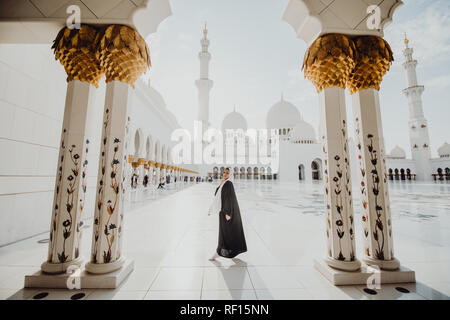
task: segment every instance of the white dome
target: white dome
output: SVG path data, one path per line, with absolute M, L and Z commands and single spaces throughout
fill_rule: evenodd
M 316 134 L 314 129 L 313 126 L 306 122 L 302 120 L 301 121 L 301 122 L 295 126 L 293 130 L 291 132 L 291 141 L 298 143 L 302 143 L 302 141 L 311 141 L 316 142 Z
M 234 130 L 239 129 L 243 129 L 245 132 L 247 129 L 247 122 L 245 118 L 239 113 L 235 111 L 234 111 L 230 113 L 226 115 L 226 116 L 222 122 L 222 131 L 224 131 L 227 129 L 232 129 Z
M 291 103 L 286 101 L 282 98 L 280 102 L 272 106 L 267 115 L 266 122 L 267 129 L 275 129 L 294 128 L 303 120 L 300 113 L 296 106 Z
M 446 141 L 438 150 L 438 155 L 441 157 L 446 157 L 450 156 L 450 143 L 449 145 Z
M 406 154 L 404 150 L 401 147 L 397 146 L 391 150 L 389 157 L 391 158 L 400 159 L 404 159 L 406 158 Z

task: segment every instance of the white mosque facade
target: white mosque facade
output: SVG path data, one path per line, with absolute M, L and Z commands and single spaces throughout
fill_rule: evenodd
M 47 44 L 16 44 L 0 45 L 0 136 L 0 144 L 3 154 L 0 165 L 0 211 L 6 215 L 0 227 L 0 246 L 48 231 L 55 185 L 55 176 L 60 138 L 59 133 L 62 125 L 66 92 L 66 75 L 63 68 L 55 62 Z M 174 114 L 169 111 L 161 93 L 139 79 L 135 89 L 130 91 L 130 128 L 128 137 L 129 171 L 137 173 L 138 181 L 134 188 L 129 185 L 127 197 L 131 201 L 144 200 L 149 191 L 156 189 L 162 177 L 171 183 L 208 177 L 220 178 L 222 169 L 231 167 L 235 179 L 306 181 L 321 180 L 323 176 L 322 147 L 318 130 L 304 120 L 298 108 L 282 97 L 268 112 L 265 128 L 277 130 L 280 138 L 278 171 L 266 163 L 251 164 L 243 163 L 231 164 L 221 163 L 210 165 L 174 165 L 170 151 L 176 142 L 171 141 L 172 131 L 180 127 Z M 427 167 L 427 179 L 450 180 L 450 146 L 446 143 L 438 149 L 439 158 L 424 160 L 428 165 L 423 167 L 423 155 L 428 158 L 428 152 L 413 152 L 413 159 L 407 159 L 404 150 L 397 146 L 387 157 L 387 166 L 392 180 L 423 180 L 418 173 L 420 168 Z M 90 149 L 87 158 L 91 167 L 87 174 L 87 188 L 84 218 L 90 219 L 94 213 L 95 191 L 101 134 L 102 111 L 104 103 L 106 86 L 102 81 L 99 88 L 92 95 L 93 102 L 89 109 L 91 123 L 89 127 Z M 411 136 L 413 149 L 429 149 L 430 144 L 427 138 L 426 122 L 423 116 L 422 106 L 417 93 L 422 89 L 416 85 L 415 70 L 415 61 L 406 62 L 410 90 L 406 88 L 411 114 Z M 202 41 L 201 66 L 201 75 L 197 83 L 199 91 L 199 120 L 209 125 L 209 93 L 214 83 L 209 78 L 208 65 L 211 59 L 208 49 L 209 41 L 206 32 Z M 235 110 L 224 118 L 221 129 L 248 129 L 245 117 Z M 144 186 L 144 176 L 148 176 L 148 184 Z M 412 49 L 407 48 L 406 55 L 412 54 Z M 353 165 L 357 162 L 352 158 Z
M 428 123 L 425 117 L 421 98 L 425 88 L 418 83 L 416 69 L 418 61 L 413 59 L 413 49 L 409 47 L 409 41 L 405 36 L 405 49 L 403 50 L 404 60 L 403 66 L 406 72 L 407 88 L 402 91 L 407 99 L 409 110 L 409 127 L 410 145 L 412 157 L 407 160 L 405 150 L 397 145 L 387 156 L 387 172 L 390 180 L 400 180 L 439 181 L 450 180 L 450 145 L 446 142 L 437 149 L 438 158 L 432 158 L 431 153 L 431 147 L 428 129 Z
M 237 139 L 241 138 L 245 139 L 245 152 L 240 158 L 236 146 L 236 139 L 224 143 L 224 154 L 219 155 L 218 159 L 225 159 L 227 147 L 234 150 L 234 160 L 230 163 L 225 162 L 207 166 L 206 171 L 208 176 L 217 179 L 221 177 L 225 168 L 231 168 L 232 178 L 239 179 L 270 180 L 275 179 L 286 181 L 309 181 L 322 180 L 323 174 L 322 156 L 323 158 L 322 143 L 313 126 L 305 121 L 296 106 L 282 98 L 270 108 L 266 117 L 266 129 L 276 131 L 279 136 L 279 148 L 274 152 L 270 153 L 270 145 L 268 149 L 268 157 L 276 157 L 278 151 L 278 162 L 273 162 L 266 158 L 262 159 L 261 163 L 250 163 L 249 154 L 256 151 L 256 147 L 249 143 L 249 137 L 232 136 Z M 409 47 L 409 42 L 405 37 L 404 64 L 408 87 L 402 92 L 408 100 L 410 119 L 410 137 L 412 158 L 408 159 L 405 150 L 398 146 L 392 149 L 390 153 L 386 155 L 386 166 L 389 180 L 416 181 L 439 181 L 450 180 L 450 146 L 446 141 L 438 150 L 439 158 L 432 158 L 431 155 L 427 121 L 424 115 L 421 97 L 424 87 L 418 85 L 416 71 L 417 61 L 412 58 L 413 49 Z M 198 120 L 209 125 L 209 96 L 213 81 L 209 79 L 208 67 L 211 60 L 211 55 L 208 51 L 207 29 L 202 40 L 202 51 L 199 55 L 200 59 L 200 70 L 201 78 L 196 83 L 205 82 L 205 86 L 199 86 L 199 115 Z M 235 110 L 224 117 L 221 127 L 225 141 L 227 136 L 226 130 L 240 130 L 245 133 L 248 127 L 245 117 Z M 356 157 L 356 146 L 350 137 L 349 145 L 350 149 L 352 175 L 353 181 L 359 181 Z M 266 163 L 277 163 L 276 169 Z

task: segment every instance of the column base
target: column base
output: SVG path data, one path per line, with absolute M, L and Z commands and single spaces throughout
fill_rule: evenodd
M 328 280 L 335 286 L 352 285 L 367 285 L 369 278 L 374 276 L 375 274 L 374 270 L 367 265 L 363 263 L 359 271 L 354 271 L 352 272 L 339 270 L 331 267 L 322 259 L 314 259 L 314 267 Z M 378 280 L 379 284 L 411 283 L 415 283 L 415 272 L 402 266 L 397 271 L 388 271 L 382 270 L 380 271 Z
M 80 267 L 84 262 L 84 260 L 81 256 L 71 261 L 64 263 L 52 263 L 47 261 L 43 263 L 42 262 L 41 268 L 42 272 L 49 274 L 57 274 L 66 273 L 67 270 L 69 266 L 76 266 Z
M 399 260 L 395 258 L 391 260 L 379 260 L 368 257 L 364 257 L 366 258 L 363 258 L 364 263 L 370 266 L 378 266 L 380 269 L 390 271 L 394 271 L 399 269 L 400 268 L 400 264 Z
M 124 264 L 126 260 L 124 257 L 120 257 L 119 259 L 111 263 L 98 264 L 90 262 L 85 265 L 85 270 L 90 273 L 95 274 L 105 274 L 113 272 L 121 268 Z
M 358 260 L 347 262 L 349 261 L 342 261 L 331 258 L 327 256 L 324 260 L 324 261 L 327 265 L 336 269 L 346 271 L 357 271 L 359 270 L 361 266 L 361 262 Z
M 83 266 L 79 276 L 79 281 L 80 289 L 116 289 L 134 269 L 134 262 L 131 260 L 127 260 L 119 270 L 106 274 L 96 274 L 88 273 Z M 64 274 L 52 275 L 44 273 L 41 270 L 31 275 L 26 275 L 24 286 L 26 288 L 41 288 L 64 289 L 69 289 L 68 282 L 72 284 L 74 283 L 73 278 L 69 279 L 70 274 Z

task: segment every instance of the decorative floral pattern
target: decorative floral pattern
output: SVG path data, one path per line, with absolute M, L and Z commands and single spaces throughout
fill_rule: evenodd
M 369 236 L 369 211 L 368 204 L 369 200 L 365 182 L 366 176 L 366 171 L 364 163 L 363 155 L 362 154 L 364 150 L 363 149 L 361 140 L 360 136 L 361 132 L 361 126 L 358 116 L 355 119 L 355 124 L 356 138 L 358 153 L 358 158 L 359 166 L 361 174 L 361 182 L 360 186 L 361 194 L 361 210 L 365 241 L 364 240 L 365 245 L 364 252 L 369 257 L 371 253 L 370 249 Z
M 370 171 L 372 182 L 372 192 L 374 196 L 374 204 L 376 216 L 375 224 L 372 231 L 373 237 L 377 244 L 377 248 L 376 248 L 374 253 L 376 258 L 380 260 L 385 260 L 384 248 L 385 244 L 384 233 L 384 226 L 381 218 L 383 214 L 384 209 L 379 199 L 380 191 L 380 178 L 379 173 L 377 169 L 378 159 L 377 151 L 373 145 L 373 135 L 368 133 L 367 138 L 370 143 L 367 146 L 368 152 L 370 156 L 370 161 L 372 165 L 372 170 Z
M 82 233 L 80 229 L 81 223 L 81 219 L 85 204 L 85 199 L 87 188 L 86 182 L 87 178 L 87 174 L 88 160 L 86 159 L 83 162 L 82 168 L 81 181 L 81 188 L 82 194 L 79 201 L 78 223 L 77 224 L 77 233 L 78 237 L 77 242 L 75 245 L 75 258 L 78 258 L 80 253 L 79 250 L 81 242 Z M 89 144 L 90 142 L 88 138 L 86 141 L 85 153 L 84 157 L 86 158 L 88 153 L 89 151 Z
M 67 134 L 67 130 L 68 129 L 64 128 L 61 138 L 60 153 L 56 183 L 55 189 L 54 204 L 52 219 L 49 238 L 49 253 L 48 260 L 49 262 L 53 261 L 53 253 L 55 248 L 56 242 L 57 223 L 59 215 L 59 195 L 61 190 L 61 186 L 63 178 L 63 171 L 65 148 L 66 148 L 65 143 L 66 138 Z
M 126 143 L 128 134 L 129 118 L 127 120 L 125 127 L 125 138 L 121 137 L 110 137 L 111 131 L 111 120 L 112 114 L 111 109 L 106 108 L 104 116 L 103 129 L 103 136 L 100 161 L 100 173 L 99 175 L 95 216 L 94 221 L 93 246 L 91 260 L 92 263 L 102 263 L 104 264 L 113 262 L 120 258 L 120 252 L 123 217 L 123 200 L 126 189 L 126 176 L 127 164 Z
M 105 110 L 103 125 L 103 137 L 101 149 L 100 164 L 101 162 L 101 174 L 99 175 L 97 195 L 97 201 L 94 220 L 93 241 L 94 242 L 91 257 L 91 261 L 98 264 L 97 257 L 99 242 L 100 224 L 101 216 L 101 212 L 103 205 L 102 201 L 104 192 L 104 183 L 106 171 L 106 159 L 107 135 L 107 131 L 109 124 L 110 118 L 109 109 Z
M 325 168 L 324 172 L 325 184 L 325 192 L 327 212 L 327 226 L 328 252 L 329 256 L 337 260 L 344 261 L 355 261 L 354 229 L 353 212 L 351 185 L 350 168 L 347 135 L 346 121 L 343 120 L 341 130 L 343 146 L 342 153 L 331 156 L 328 153 L 327 146 L 324 142 L 323 149 L 325 156 Z M 338 252 L 333 252 L 333 242 L 337 243 Z M 333 170 L 334 174 L 330 179 L 330 165 L 333 165 Z
M 376 142 L 378 135 L 371 133 L 362 134 L 360 118 L 355 118 L 359 166 L 361 171 L 361 187 L 360 185 L 362 204 L 362 219 L 364 230 L 365 245 L 364 252 L 365 255 L 380 260 L 389 260 L 393 258 L 392 241 L 392 230 L 390 214 L 389 200 L 384 152 L 382 149 L 382 141 Z M 376 150 L 378 145 L 381 150 Z
M 81 241 L 80 223 L 79 223 L 84 207 L 86 188 L 86 178 L 88 161 L 83 159 L 88 152 L 89 140 L 85 141 L 85 154 L 77 152 L 78 147 L 72 143 L 68 149 L 66 145 L 68 131 L 64 127 L 61 139 L 60 154 L 55 190 L 54 204 L 50 234 L 49 253 L 48 262 L 54 262 L 63 263 L 67 262 L 71 259 L 75 259 L 79 257 L 79 245 Z M 64 166 L 70 166 L 67 174 L 65 171 Z M 65 164 L 65 158 L 69 158 L 70 162 Z M 64 177 L 65 173 L 68 177 Z M 59 234 L 57 230 L 61 230 Z M 80 175 L 80 169 L 82 170 Z
M 114 200 L 108 200 L 106 209 L 108 214 L 108 219 L 104 227 L 104 235 L 105 235 L 108 247 L 106 251 L 103 251 L 103 263 L 107 263 L 111 262 L 112 256 L 111 248 L 114 242 L 117 226 L 113 223 L 111 223 L 111 219 L 116 209 L 119 199 L 119 191 L 120 193 L 119 184 L 117 178 L 117 172 L 120 162 L 117 158 L 117 154 L 119 147 L 121 141 L 117 137 L 114 140 L 114 152 L 112 160 L 110 164 L 111 168 L 110 181 L 110 188 L 112 189 L 114 196 Z

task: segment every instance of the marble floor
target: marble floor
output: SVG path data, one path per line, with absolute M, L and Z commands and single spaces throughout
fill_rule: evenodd
M 325 231 L 322 184 L 292 183 L 273 181 L 236 181 L 235 186 L 240 204 L 248 250 L 237 259 L 229 260 L 221 258 L 214 262 L 208 260 L 217 245 L 217 215 L 207 216 L 207 210 L 212 200 L 215 183 L 201 183 L 190 187 L 159 191 L 145 196 L 145 200 L 129 203 L 126 217 L 123 251 L 128 259 L 134 260 L 136 267 L 119 288 L 112 290 L 55 290 L 23 289 L 24 276 L 38 270 L 47 253 L 46 233 L 0 248 L 0 299 L 232 299 L 450 299 L 450 184 L 432 183 L 428 184 L 395 182 L 390 185 L 396 255 L 404 266 L 416 271 L 417 284 L 383 285 L 374 295 L 366 292 L 364 286 L 334 287 L 313 268 L 313 259 L 321 257 L 325 251 Z M 91 235 L 91 222 L 87 220 L 83 238 L 83 256 L 89 257 Z M 361 231 L 358 227 L 357 250 L 361 251 Z M 359 222 L 359 209 L 356 205 L 355 213 Z

